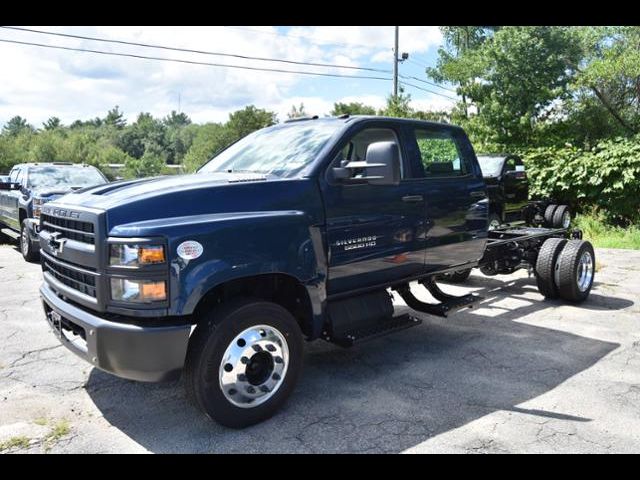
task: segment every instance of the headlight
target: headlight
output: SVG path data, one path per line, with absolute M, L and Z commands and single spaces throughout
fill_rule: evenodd
M 166 300 L 166 281 L 161 281 L 139 280 L 116 278 L 111 278 L 111 296 L 113 300 L 118 301 L 141 303 L 151 303 Z
M 40 218 L 42 206 L 45 202 L 40 198 L 34 198 L 33 201 L 32 205 L 33 215 L 34 218 Z
M 143 265 L 150 265 L 163 263 L 166 260 L 164 246 L 160 245 L 112 244 L 110 247 L 110 265 L 118 266 L 137 267 Z

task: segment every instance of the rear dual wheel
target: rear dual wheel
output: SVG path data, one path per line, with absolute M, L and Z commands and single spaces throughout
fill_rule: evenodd
M 544 214 L 544 219 L 547 227 L 554 228 L 569 228 L 571 223 L 571 211 L 567 205 L 561 205 L 551 204 L 546 207 Z
M 559 298 L 576 303 L 584 301 L 588 296 L 592 287 L 595 269 L 595 254 L 592 245 L 588 241 L 551 238 L 545 241 L 538 254 L 535 271 L 539 291 L 547 298 L 552 299 Z

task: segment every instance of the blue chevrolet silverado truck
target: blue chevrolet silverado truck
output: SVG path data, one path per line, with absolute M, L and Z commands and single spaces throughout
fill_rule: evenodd
M 34 261 L 38 259 L 39 249 L 38 231 L 41 209 L 44 204 L 74 190 L 107 183 L 105 176 L 96 168 L 88 165 L 56 162 L 54 163 L 27 163 L 15 165 L 9 173 L 7 181 L 0 183 L 0 226 L 8 229 L 20 238 L 20 250 L 26 261 Z
M 215 156 L 195 174 L 118 182 L 77 192 L 42 207 L 40 236 L 44 282 L 40 291 L 48 322 L 63 344 L 96 367 L 121 377 L 143 381 L 171 380 L 183 374 L 187 392 L 194 404 L 211 418 L 230 427 L 245 427 L 272 416 L 289 396 L 301 372 L 304 340 L 322 339 L 345 347 L 422 323 L 414 314 L 394 312 L 393 291 L 413 310 L 442 317 L 475 305 L 481 299 L 473 295 L 453 296 L 441 290 L 435 281 L 442 273 L 481 266 L 490 274 L 510 273 L 521 267 L 535 272 L 539 289 L 546 297 L 578 302 L 587 298 L 593 279 L 594 251 L 577 230 L 525 227 L 488 230 L 486 187 L 474 151 L 464 131 L 454 126 L 397 118 L 342 116 L 291 121 L 254 132 Z M 425 287 L 435 301 L 420 301 L 411 290 Z

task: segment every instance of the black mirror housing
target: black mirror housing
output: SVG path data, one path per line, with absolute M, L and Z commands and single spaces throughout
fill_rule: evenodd
M 395 142 L 386 141 L 382 142 L 376 142 L 369 145 L 366 154 L 366 162 L 376 166 L 365 167 L 366 173 L 365 177 L 374 177 L 367 180 L 371 185 L 398 185 L 400 181 L 400 158 L 398 146 Z
M 12 182 L 0 182 L 0 190 L 20 190 L 21 186 L 20 184 Z

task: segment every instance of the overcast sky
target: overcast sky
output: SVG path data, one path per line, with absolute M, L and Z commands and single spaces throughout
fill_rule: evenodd
M 229 113 L 250 104 L 277 112 L 282 121 L 293 104 L 304 102 L 308 114 L 328 114 L 334 102 L 358 101 L 380 108 L 393 87 L 391 81 L 349 78 L 330 78 L 195 65 L 59 50 L 0 42 L 0 125 L 17 114 L 38 128 L 50 116 L 57 116 L 66 124 L 78 119 L 84 120 L 103 115 L 117 104 L 130 122 L 141 112 L 149 112 L 162 118 L 172 110 L 184 111 L 196 122 L 225 121 Z M 239 27 L 102 27 L 24 27 L 38 30 L 184 48 L 289 60 L 359 66 L 388 70 L 392 68 L 393 27 L 285 27 L 263 26 Z M 53 36 L 0 28 L 0 39 L 204 62 L 381 77 L 391 77 L 386 73 L 315 67 L 171 51 Z M 414 27 L 400 27 L 400 51 L 410 53 L 409 60 L 400 66 L 400 74 L 426 79 L 423 68 L 434 65 L 442 38 L 436 26 Z M 451 107 L 453 100 L 407 86 L 416 109 L 439 109 Z M 411 79 L 410 83 L 447 95 L 454 94 Z

